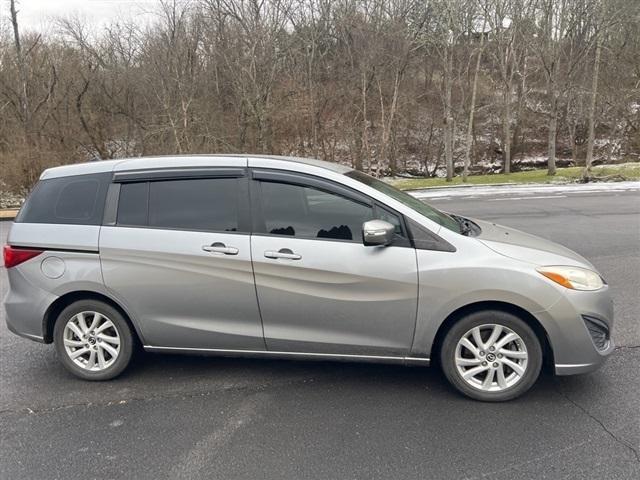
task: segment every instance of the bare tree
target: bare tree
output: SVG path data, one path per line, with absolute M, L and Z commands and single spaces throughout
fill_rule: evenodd
M 473 142 L 473 128 L 476 106 L 476 102 L 478 82 L 482 58 L 485 48 L 486 27 L 487 25 L 486 18 L 483 14 L 482 19 L 482 25 L 478 35 L 474 32 L 469 35 L 470 41 L 479 36 L 480 40 L 476 55 L 476 62 L 474 70 L 472 85 L 472 90 L 470 103 L 465 146 L 465 153 L 462 180 L 466 183 L 469 171 L 471 151 Z
M 433 19 L 426 32 L 425 44 L 429 47 L 428 52 L 435 51 L 441 64 L 440 94 L 442 106 L 443 143 L 444 147 L 446 174 L 446 181 L 451 182 L 454 174 L 454 164 L 453 157 L 455 138 L 454 132 L 455 126 L 453 99 L 453 91 L 455 78 L 454 71 L 455 53 L 457 45 L 463 34 L 463 26 L 460 18 L 464 16 L 464 8 L 462 0 L 443 0 L 434 2 L 432 11 Z
M 15 190 L 31 186 L 44 167 L 63 163 L 146 154 L 217 152 L 258 152 L 312 156 L 348 164 L 376 175 L 422 175 L 454 177 L 457 158 L 461 160 L 463 181 L 474 171 L 514 171 L 542 157 L 552 175 L 560 162 L 586 162 L 585 178 L 591 175 L 588 166 L 600 161 L 640 160 L 640 80 L 640 3 L 618 0 L 158 0 L 150 24 L 120 20 L 98 27 L 73 17 L 57 21 L 58 28 L 43 36 L 22 26 L 19 0 L 5 0 L 8 21 L 0 25 L 0 182 Z
M 591 169 L 593 160 L 595 136 L 596 114 L 596 102 L 598 94 L 599 73 L 601 60 L 602 46 L 605 37 L 611 28 L 618 24 L 620 16 L 625 10 L 625 5 L 617 5 L 615 1 L 599 0 L 594 0 L 593 33 L 595 47 L 591 88 L 588 118 L 588 129 L 587 148 L 585 162 L 585 166 L 582 176 L 583 180 L 588 180 L 591 175 Z
M 556 175 L 556 147 L 558 131 L 558 119 L 561 103 L 565 100 L 585 55 L 589 49 L 586 32 L 588 25 L 582 20 L 590 15 L 590 5 L 588 1 L 573 2 L 568 0 L 540 0 L 541 7 L 539 13 L 540 34 L 537 49 L 542 65 L 546 80 L 548 110 L 547 114 L 548 122 L 548 175 Z
M 516 74 L 526 62 L 526 57 L 528 52 L 527 43 L 522 37 L 523 20 L 529 16 L 532 4 L 531 0 L 491 0 L 486 3 L 484 12 L 492 32 L 493 40 L 491 51 L 497 65 L 502 106 L 501 116 L 502 120 L 502 139 L 503 171 L 507 174 L 511 172 L 511 148 L 512 136 L 511 125 L 513 121 L 513 85 Z
M 595 133 L 595 118 L 596 102 L 598 86 L 598 80 L 600 64 L 601 48 L 601 40 L 597 33 L 594 62 L 590 100 L 588 123 L 589 123 L 588 130 L 587 148 L 583 178 L 588 178 L 591 172 L 591 168 L 593 160 L 593 153 Z
M 24 126 L 25 138 L 28 138 L 30 133 L 31 121 L 29 102 L 27 79 L 27 69 L 25 57 L 23 53 L 18 22 L 18 13 L 15 0 L 10 0 L 10 7 L 11 21 L 13 29 L 15 50 L 16 54 L 16 60 L 18 67 L 20 86 L 20 102 L 22 121 Z

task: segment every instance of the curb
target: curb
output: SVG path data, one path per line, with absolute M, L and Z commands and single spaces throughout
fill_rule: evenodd
M 18 212 L 18 209 L 1 209 L 0 212 L 0 220 L 13 220 L 16 216 Z

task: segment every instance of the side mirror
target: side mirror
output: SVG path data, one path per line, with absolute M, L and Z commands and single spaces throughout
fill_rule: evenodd
M 386 246 L 391 244 L 394 236 L 395 228 L 391 223 L 381 220 L 371 220 L 363 223 L 363 241 L 365 246 Z

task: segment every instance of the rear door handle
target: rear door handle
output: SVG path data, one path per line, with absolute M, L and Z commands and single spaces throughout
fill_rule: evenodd
M 276 252 L 274 251 L 264 251 L 264 257 L 272 259 L 280 259 L 299 260 L 302 258 L 301 255 L 295 253 L 291 250 L 287 248 L 283 248 Z
M 229 255 L 236 255 L 239 253 L 239 249 L 231 246 L 227 247 L 224 243 L 220 242 L 216 242 L 210 245 L 206 245 L 202 246 L 202 250 L 211 253 Z

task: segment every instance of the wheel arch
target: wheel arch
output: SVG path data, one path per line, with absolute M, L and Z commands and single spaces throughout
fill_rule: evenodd
M 543 353 L 543 365 L 545 369 L 553 369 L 554 365 L 554 353 L 546 330 L 535 316 L 525 309 L 517 305 L 511 303 L 499 301 L 478 301 L 460 307 L 448 315 L 445 320 L 441 323 L 436 333 L 431 351 L 432 352 L 431 359 L 432 362 L 439 362 L 440 352 L 444 338 L 452 326 L 459 320 L 465 316 L 479 311 L 488 310 L 496 310 L 505 312 L 516 316 L 525 322 L 534 332 L 540 343 Z
M 54 326 L 58 316 L 65 308 L 76 301 L 85 300 L 97 300 L 105 303 L 116 309 L 123 317 L 129 325 L 134 333 L 137 341 L 142 342 L 142 336 L 139 330 L 124 307 L 112 298 L 104 294 L 98 292 L 87 290 L 79 290 L 66 293 L 59 297 L 48 307 L 43 318 L 43 333 L 44 343 L 49 344 L 53 342 L 53 336 Z

